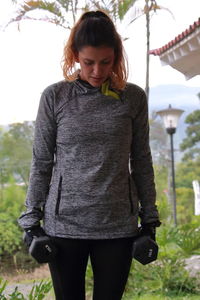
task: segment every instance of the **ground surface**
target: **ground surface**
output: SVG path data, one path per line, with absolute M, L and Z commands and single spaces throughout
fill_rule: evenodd
M 185 260 L 186 265 L 186 269 L 188 270 L 192 277 L 193 276 L 197 276 L 195 275 L 199 276 L 198 275 L 200 276 L 200 255 L 194 255 L 189 258 Z
M 36 269 L 32 272 L 29 272 L 19 271 L 15 274 L 4 274 L 3 276 L 4 280 L 8 280 L 9 283 L 6 289 L 6 295 L 8 295 L 13 292 L 16 286 L 18 286 L 18 290 L 24 294 L 25 295 L 29 294 L 32 288 L 34 280 L 35 282 L 39 282 L 43 279 L 46 280 L 50 279 L 50 275 L 48 267 L 49 266 L 45 264 Z M 186 260 L 186 268 L 192 276 L 200 276 L 200 255 L 194 255 L 187 259 Z M 52 300 L 55 298 L 52 296 L 48 296 L 48 300 Z M 89 297 L 88 300 L 90 299 Z
M 32 272 L 19 271 L 14 274 L 4 274 L 3 276 L 4 280 L 8 280 L 8 284 L 6 288 L 6 295 L 8 295 L 13 292 L 16 286 L 18 286 L 18 290 L 24 294 L 22 295 L 26 295 L 29 294 L 33 286 L 35 280 L 36 283 L 41 281 L 42 280 L 47 280 L 51 277 L 50 276 L 49 270 L 47 265 L 42 265 L 41 267 L 37 268 Z

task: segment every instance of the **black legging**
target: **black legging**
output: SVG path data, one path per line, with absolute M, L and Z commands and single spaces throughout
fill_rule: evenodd
M 132 260 L 131 252 L 132 248 L 133 238 L 126 238 L 102 240 L 90 240 L 55 238 L 53 238 L 58 251 L 55 261 L 49 264 L 51 274 L 56 298 L 56 300 L 85 300 L 85 274 L 89 257 L 90 257 L 93 273 L 94 281 L 93 300 L 121 300 L 127 280 Z

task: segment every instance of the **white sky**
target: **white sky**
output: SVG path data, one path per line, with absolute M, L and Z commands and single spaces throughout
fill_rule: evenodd
M 20 122 L 26 120 L 34 120 L 36 116 L 40 95 L 45 87 L 55 82 L 63 79 L 60 63 L 62 57 L 63 47 L 68 35 L 68 31 L 60 27 L 43 22 L 31 21 L 24 21 L 20 26 L 19 32 L 16 23 L 9 25 L 4 31 L 0 31 L 0 121 L 0 125 L 16 122 Z M 174 17 L 166 10 L 161 10 L 154 15 L 151 21 L 151 49 L 159 48 L 170 41 L 200 18 L 200 0 L 157 0 L 158 4 L 169 9 L 173 13 Z M 145 84 L 145 51 L 146 43 L 145 18 L 141 17 L 131 25 L 127 26 L 127 22 L 123 22 L 118 30 L 125 37 L 130 37 L 124 44 L 129 59 L 130 75 L 129 80 L 139 85 L 144 88 Z M 200 86 L 200 76 L 197 76 L 186 82 L 184 75 L 168 66 L 161 66 L 160 59 L 156 56 L 151 56 L 150 71 L 150 87 L 162 84 L 178 84 L 197 87 Z M 0 0 L 0 24 L 11 18 L 14 7 L 9 0 Z M 137 6 L 143 6 L 145 0 L 138 0 Z

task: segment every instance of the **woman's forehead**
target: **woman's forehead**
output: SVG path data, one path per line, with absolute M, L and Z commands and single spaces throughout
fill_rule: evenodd
M 84 46 L 79 52 L 79 56 L 81 56 L 85 58 L 91 59 L 95 57 L 103 58 L 107 58 L 115 56 L 114 55 L 114 49 L 110 47 L 106 46 L 100 46 L 96 47 L 90 46 Z

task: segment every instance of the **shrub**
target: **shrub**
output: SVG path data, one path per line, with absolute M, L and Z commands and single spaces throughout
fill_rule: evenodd
M 23 204 L 25 196 L 25 190 L 21 187 L 16 185 L 12 178 L 7 186 L 3 189 L 2 194 L 2 198 L 0 202 L 0 237 L 1 235 L 0 244 L 0 256 L 12 256 L 21 248 L 22 244 L 22 230 L 18 227 L 17 219 L 22 211 Z
M 0 255 L 10 255 L 12 256 L 15 252 L 21 248 L 21 245 L 22 233 L 19 229 L 16 223 L 11 216 L 7 213 L 0 213 L 0 237 L 1 235 L 0 244 Z

